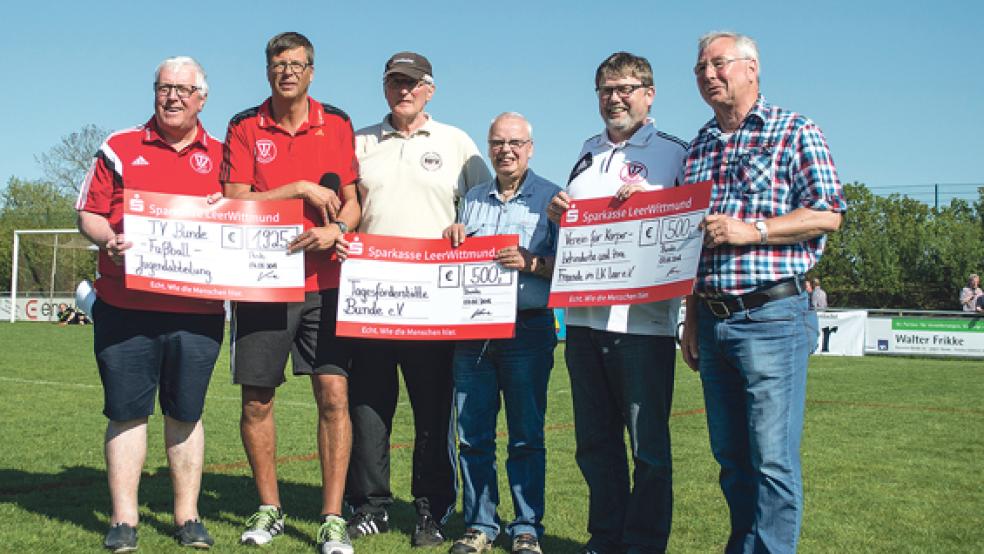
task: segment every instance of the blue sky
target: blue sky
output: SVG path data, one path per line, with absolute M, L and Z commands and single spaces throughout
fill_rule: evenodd
M 438 88 L 428 110 L 438 120 L 464 128 L 483 151 L 488 122 L 501 111 L 520 111 L 533 122 L 536 147 L 532 168 L 562 185 L 584 140 L 602 129 L 592 82 L 595 68 L 611 51 L 626 50 L 647 57 L 653 66 L 657 92 L 652 114 L 661 129 L 689 141 L 712 114 L 696 90 L 692 71 L 697 37 L 710 30 L 736 30 L 753 36 L 760 44 L 763 94 L 771 101 L 809 116 L 823 128 L 844 181 L 862 181 L 880 193 L 928 190 L 926 184 L 983 182 L 981 125 L 984 121 L 984 66 L 975 39 L 984 20 L 984 2 L 716 2 L 564 2 L 528 0 L 521 2 L 240 2 L 155 3 L 134 1 L 18 2 L 7 5 L 0 43 L 6 76 L 0 89 L 0 187 L 12 176 L 35 179 L 41 175 L 34 158 L 88 122 L 112 130 L 144 122 L 151 115 L 153 70 L 162 58 L 189 54 L 205 65 L 211 90 L 202 118 L 209 131 L 222 138 L 230 115 L 261 102 L 270 92 L 264 76 L 263 45 L 275 33 L 295 29 L 311 38 L 317 50 L 312 96 L 347 110 L 357 128 L 380 121 L 386 110 L 381 83 L 382 65 L 393 52 L 406 49 L 422 52 L 432 61 Z

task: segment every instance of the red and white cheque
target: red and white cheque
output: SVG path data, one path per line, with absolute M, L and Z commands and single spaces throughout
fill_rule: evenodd
M 654 302 L 689 294 L 692 290 L 702 246 L 703 231 L 698 226 L 705 215 L 709 204 L 711 182 L 694 184 L 647 192 L 637 192 L 623 202 L 611 197 L 573 200 L 560 223 L 560 233 L 549 300 L 550 307 L 581 307 Z
M 288 254 L 286 245 L 303 230 L 302 213 L 303 205 L 301 200 L 269 201 L 250 201 L 223 199 L 209 205 L 203 196 L 188 196 L 124 190 L 124 234 L 133 245 L 124 257 L 127 288 L 157 293 L 218 300 L 286 302 L 304 300 L 304 253 Z
M 504 268 L 493 260 L 497 250 L 519 243 L 516 235 L 472 237 L 459 247 L 453 249 L 447 239 L 418 239 L 366 234 L 349 234 L 350 245 L 348 258 L 342 263 L 339 291 L 336 334 L 340 336 L 405 340 L 454 340 L 513 337 L 517 297 L 517 271 Z

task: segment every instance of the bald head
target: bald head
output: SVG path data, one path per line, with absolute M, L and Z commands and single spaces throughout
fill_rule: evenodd
M 532 126 L 524 116 L 517 112 L 503 112 L 494 118 L 491 123 L 489 133 L 490 137 L 495 126 L 502 121 L 509 120 L 521 122 L 527 128 L 527 138 L 532 139 Z
M 506 181 L 515 182 L 523 176 L 527 171 L 529 160 L 533 153 L 532 132 L 532 126 L 523 115 L 515 112 L 506 112 L 497 116 L 491 123 L 488 138 L 490 160 L 500 182 Z

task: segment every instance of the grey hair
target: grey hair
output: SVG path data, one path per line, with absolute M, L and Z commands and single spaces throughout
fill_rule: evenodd
M 175 70 L 181 67 L 190 66 L 195 71 L 196 75 L 195 85 L 200 91 L 203 97 L 208 94 L 208 86 L 204 69 L 196 60 L 188 56 L 175 56 L 163 60 L 158 66 L 155 72 L 154 83 L 158 84 L 161 72 L 165 69 Z
M 503 112 L 495 117 L 490 124 L 490 130 L 499 120 L 508 118 L 519 119 L 525 123 L 531 141 L 533 137 L 533 132 L 532 125 L 527 118 L 518 112 Z
M 724 31 L 713 31 L 702 36 L 698 41 L 698 57 L 699 59 L 703 52 L 714 40 L 721 38 L 729 38 L 734 40 L 736 49 L 740 55 L 758 61 L 759 59 L 759 54 L 756 42 L 749 36 L 734 32 Z

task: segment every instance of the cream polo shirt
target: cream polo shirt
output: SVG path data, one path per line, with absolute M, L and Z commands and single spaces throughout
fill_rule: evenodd
M 434 121 L 429 115 L 425 124 L 408 137 L 395 130 L 386 116 L 381 123 L 361 129 L 355 133 L 356 151 L 360 167 L 359 184 L 362 212 L 359 230 L 366 233 L 418 238 L 440 238 L 444 229 L 455 221 L 455 203 L 471 188 L 492 178 L 474 142 L 460 129 Z
M 606 131 L 587 140 L 575 165 L 566 189 L 572 199 L 613 196 L 622 185 L 628 183 L 641 184 L 646 190 L 657 190 L 683 183 L 684 165 L 687 154 L 687 144 L 680 139 L 657 130 L 652 120 L 647 120 L 644 125 L 625 142 L 617 144 L 610 142 Z M 612 332 L 651 335 L 675 336 L 681 300 L 677 299 L 641 304 L 575 308 L 567 308 L 566 321 L 567 326 L 581 326 Z

